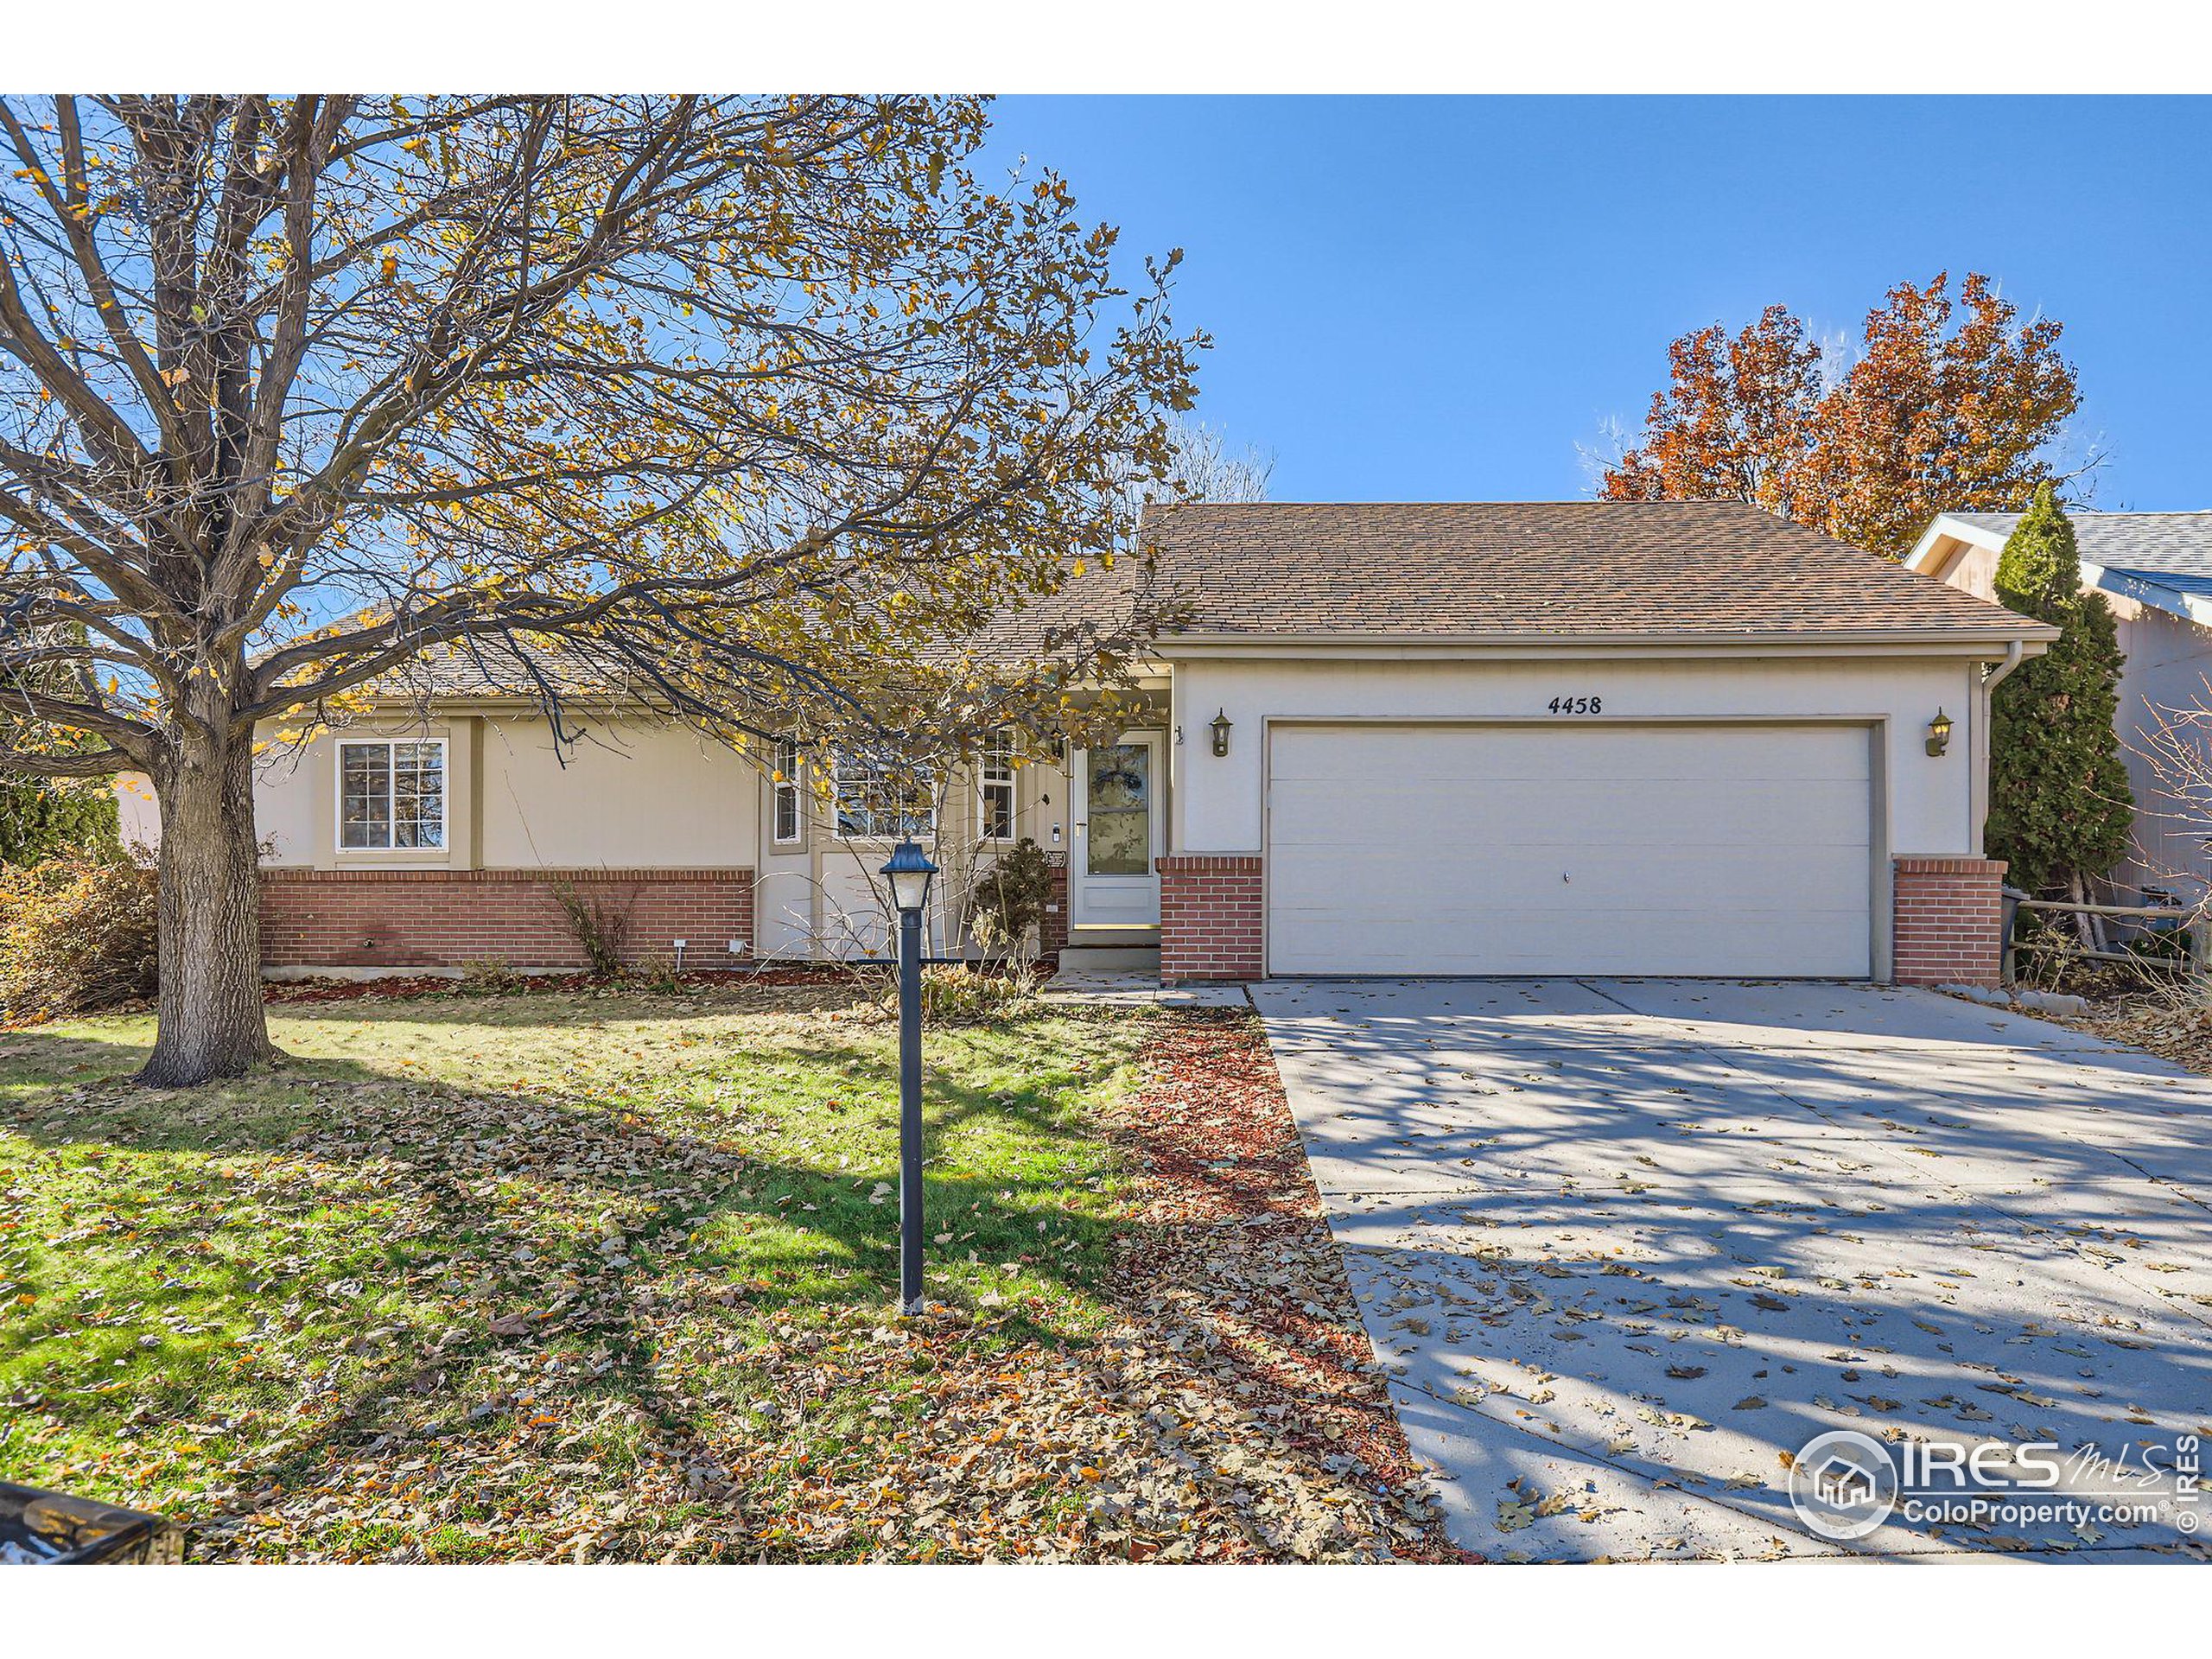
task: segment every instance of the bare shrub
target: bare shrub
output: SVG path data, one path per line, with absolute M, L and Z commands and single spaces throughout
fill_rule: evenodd
M 505 959 L 496 957 L 474 960 L 462 963 L 460 988 L 465 994 L 484 995 L 510 994 L 523 989 L 526 981 Z
M 631 923 L 630 905 L 617 903 L 604 895 L 584 896 L 569 881 L 554 882 L 552 892 L 594 975 L 605 978 L 618 977 L 623 973 Z
M 0 1016 L 14 1023 L 62 1018 L 152 996 L 156 987 L 158 912 L 156 877 L 152 869 L 122 857 L 72 851 L 39 864 L 0 869 Z

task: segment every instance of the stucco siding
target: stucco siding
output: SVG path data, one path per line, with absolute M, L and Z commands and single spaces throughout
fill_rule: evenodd
M 158 847 L 160 840 L 159 812 L 150 779 L 143 773 L 127 772 L 118 774 L 112 784 L 117 803 L 119 840 L 126 849 L 140 847 L 151 850 Z
M 751 868 L 759 850 L 757 771 L 749 759 L 680 726 L 644 720 L 588 723 L 584 739 L 559 754 L 547 722 L 486 717 L 479 740 L 480 861 L 486 868 Z
M 1776 658 L 1685 661 L 1608 659 L 1491 662 L 1204 660 L 1179 663 L 1176 702 L 1185 741 L 1173 746 L 1172 845 L 1175 853 L 1254 853 L 1262 846 L 1268 721 L 1284 719 L 1498 720 L 1570 725 L 1656 720 L 1835 719 L 1878 723 L 1875 810 L 1886 825 L 1886 845 L 1897 854 L 1976 855 L 1973 775 L 1975 664 L 1957 658 L 1872 658 L 1842 659 Z M 1955 722 L 1948 753 L 1938 759 L 1924 753 L 1927 723 L 1941 708 Z M 1234 723 L 1229 755 L 1214 757 L 1200 728 L 1219 708 Z M 1602 713 L 1552 715 L 1548 707 L 1554 697 L 1596 699 Z
M 313 867 L 319 849 L 315 840 L 318 820 L 315 780 L 325 774 L 319 757 L 309 749 L 282 745 L 266 750 L 256 766 L 256 827 L 264 844 L 263 863 L 276 867 Z

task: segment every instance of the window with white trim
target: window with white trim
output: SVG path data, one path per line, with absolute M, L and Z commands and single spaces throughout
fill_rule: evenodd
M 1006 840 L 1013 838 L 1015 828 L 1015 785 L 1013 733 L 1001 729 L 986 736 L 978 760 L 978 830 L 981 839 Z
M 803 816 L 798 775 L 798 747 L 795 739 L 780 737 L 772 745 L 772 838 L 778 843 L 795 842 L 802 837 Z
M 446 747 L 444 740 L 348 741 L 339 743 L 339 846 L 345 850 L 441 849 L 445 845 Z
M 837 835 L 843 839 L 925 837 L 934 834 L 935 818 L 931 781 L 926 774 L 872 757 L 840 753 L 833 760 Z

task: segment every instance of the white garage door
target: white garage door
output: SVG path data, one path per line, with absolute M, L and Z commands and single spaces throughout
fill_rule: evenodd
M 1269 970 L 1277 974 L 1649 975 L 1856 977 L 1871 973 L 1871 734 L 1866 727 L 1545 725 L 1503 726 L 1278 726 L 1272 734 L 1267 859 Z

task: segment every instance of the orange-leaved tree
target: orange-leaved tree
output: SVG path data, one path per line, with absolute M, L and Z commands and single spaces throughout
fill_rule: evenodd
M 1684 335 L 1669 348 L 1669 385 L 1654 396 L 1643 434 L 1602 472 L 1599 493 L 1607 499 L 1742 499 L 1891 557 L 1903 555 L 1936 512 L 2021 510 L 2041 483 L 2065 476 L 2057 452 L 2066 423 L 2080 406 L 2076 370 L 2058 351 L 2062 324 L 2044 317 L 2024 319 L 1986 276 L 1969 273 L 1954 297 L 1947 272 L 1923 285 L 1901 282 L 1869 314 L 1847 362 L 1829 358 L 1797 315 L 1778 304 L 1734 334 L 1716 323 Z

